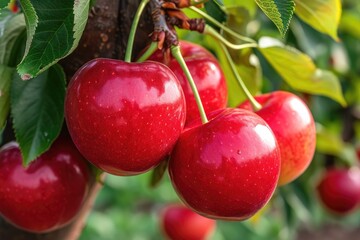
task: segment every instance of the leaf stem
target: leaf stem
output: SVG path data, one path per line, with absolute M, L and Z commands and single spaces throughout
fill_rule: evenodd
M 172 46 L 171 49 L 172 56 L 175 58 L 181 67 L 190 85 L 194 95 L 198 108 L 200 114 L 201 120 L 203 124 L 207 123 L 208 121 L 202 102 L 196 86 L 194 81 L 186 64 L 181 54 L 180 47 L 178 46 Z
M 228 50 L 224 44 L 222 43 L 220 43 L 222 49 L 225 54 L 227 60 L 233 73 L 241 88 L 243 92 L 246 96 L 250 102 L 254 111 L 256 112 L 262 108 L 261 104 L 256 101 L 256 100 L 251 94 L 247 88 L 241 77 L 238 72 L 231 56 Z
M 131 62 L 131 58 L 132 54 L 134 40 L 137 27 L 142 13 L 145 7 L 150 0 L 142 0 L 135 14 L 135 16 L 132 23 L 129 35 L 126 51 L 125 56 L 125 61 L 127 62 Z
M 153 41 L 147 49 L 142 55 L 143 56 L 139 56 L 141 57 L 135 61 L 139 63 L 144 61 L 148 59 L 158 48 L 158 43 Z
M 197 13 L 213 24 L 229 34 L 238 39 L 243 41 L 248 42 L 256 43 L 256 41 L 252 39 L 241 35 L 237 33 L 231 29 L 227 27 L 223 24 L 217 21 L 217 20 L 206 13 L 195 7 L 191 6 L 189 9 Z
M 235 50 L 240 50 L 245 48 L 258 47 L 258 44 L 256 43 L 252 43 L 238 44 L 234 44 L 225 39 L 225 38 L 214 29 L 208 25 L 206 25 L 204 30 L 204 34 L 207 34 L 213 37 L 221 42 L 226 45 L 226 46 Z

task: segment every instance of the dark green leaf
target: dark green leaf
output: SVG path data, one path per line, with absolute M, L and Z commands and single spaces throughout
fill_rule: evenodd
M 206 12 L 211 16 L 221 23 L 225 22 L 227 17 L 225 12 L 222 6 L 223 6 L 223 4 L 221 0 L 211 0 L 207 2 L 206 1 L 205 6 Z M 212 24 L 210 23 L 209 23 L 210 25 Z
M 28 79 L 36 76 L 64 57 L 71 53 L 76 47 L 79 41 L 87 20 L 87 16 L 89 7 L 89 0 L 70 1 L 70 0 L 61 1 L 45 0 L 40 1 L 30 0 L 21 0 L 21 5 L 25 15 L 27 27 L 27 44 L 23 60 L 18 67 L 18 71 L 23 79 Z
M 0 0 L 0 9 L 7 7 L 10 1 L 11 0 Z
M 2 127 L 0 127 L 0 147 L 3 143 L 3 135 L 5 128 L 6 124 Z
M 7 118 L 9 113 L 9 106 L 10 108 L 9 97 L 10 85 L 15 68 L 8 67 L 1 64 L 0 65 L 0 129 L 4 127 Z
M 294 0 L 255 0 L 258 5 L 267 16 L 272 20 L 279 30 L 282 35 L 284 36 L 286 32 L 287 31 L 292 17 L 295 10 L 295 5 Z
M 24 165 L 28 164 L 37 157 L 48 149 L 60 132 L 62 126 L 64 114 L 65 80 L 65 75 L 62 69 L 59 65 L 54 65 L 42 74 L 30 81 L 23 81 L 16 73 L 11 88 L 11 111 L 16 138 L 20 146 L 23 157 Z
M 162 180 L 167 168 L 168 164 L 169 156 L 168 156 L 153 170 L 150 181 L 150 186 L 154 188 L 154 187 L 158 186 L 158 185 L 161 181 Z

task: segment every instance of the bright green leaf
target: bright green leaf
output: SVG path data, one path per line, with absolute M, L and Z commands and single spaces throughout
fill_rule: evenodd
M 321 95 L 329 97 L 341 104 L 342 106 L 346 106 L 346 102 L 344 98 L 339 80 L 334 74 L 328 71 L 317 69 L 310 57 L 294 48 L 287 46 L 283 46 L 280 42 L 273 46 L 272 39 L 268 38 L 264 38 L 260 40 L 260 51 L 272 66 L 290 86 L 296 90 L 307 93 Z M 271 46 L 268 45 L 270 42 Z
M 76 48 L 79 42 L 86 25 L 87 22 L 90 5 L 90 0 L 81 0 L 79 1 L 74 1 L 74 30 L 73 28 L 74 36 L 74 42 L 72 47 L 70 51 L 70 54 Z
M 265 14 L 272 20 L 279 30 L 283 37 L 288 29 L 288 28 L 295 9 L 295 5 L 294 0 L 255 0 L 255 1 Z
M 345 32 L 350 35 L 356 38 L 360 39 L 360 27 L 359 29 L 360 23 L 360 17 L 359 12 L 355 11 L 344 11 L 342 15 L 339 28 L 341 31 Z
M 62 126 L 64 115 L 65 81 L 65 75 L 62 69 L 59 65 L 54 65 L 31 81 L 24 81 L 20 79 L 19 75 L 15 74 L 11 88 L 11 111 L 16 138 L 20 146 L 22 153 L 25 166 L 48 149 L 60 132 Z
M 0 0 L 0 9 L 7 7 L 10 1 L 11 0 Z
M 318 31 L 327 34 L 336 40 L 339 40 L 337 34 L 337 30 L 339 23 L 341 15 L 341 0 L 295 0 L 296 6 L 295 12 L 298 17 Z
M 10 105 L 9 101 L 9 97 L 10 85 L 15 68 L 8 67 L 1 64 L 0 65 L 0 129 L 4 127 L 9 111 L 9 105 Z
M 36 76 L 58 61 L 71 53 L 77 46 L 85 26 L 87 19 L 89 7 L 89 0 L 69 1 L 71 0 L 62 1 L 44 0 L 40 1 L 28 0 L 21 0 L 21 5 L 25 15 L 27 28 L 27 43 L 24 57 L 18 68 L 18 72 L 24 80 Z

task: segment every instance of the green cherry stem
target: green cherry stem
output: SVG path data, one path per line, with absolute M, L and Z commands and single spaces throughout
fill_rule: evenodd
M 172 46 L 171 49 L 172 56 L 175 58 L 181 67 L 186 76 L 187 79 L 190 85 L 194 95 L 198 108 L 200 114 L 201 120 L 203 124 L 207 123 L 208 121 L 202 102 L 196 86 L 194 81 L 186 64 L 181 54 L 180 47 L 178 46 Z
M 225 26 L 212 17 L 206 13 L 195 7 L 191 6 L 189 9 L 197 13 L 210 22 L 224 31 L 236 38 L 243 41 L 249 42 L 256 43 L 256 41 L 252 39 L 241 35 L 237 33 L 231 29 Z
M 232 71 L 241 88 L 243 92 L 246 96 L 250 102 L 255 112 L 261 109 L 262 108 L 261 104 L 256 101 L 256 100 L 249 91 L 246 86 L 239 74 L 234 63 L 232 58 L 228 50 L 224 44 L 220 43 L 220 44 Z
M 134 18 L 132 23 L 129 35 L 127 46 L 125 56 L 125 61 L 127 62 L 131 62 L 131 58 L 132 54 L 134 40 L 137 27 L 142 13 L 145 7 L 150 0 L 142 0 L 137 10 Z
M 240 45 L 234 44 L 232 43 L 227 40 L 220 34 L 214 29 L 208 25 L 206 25 L 203 33 L 211 36 L 218 40 L 228 47 L 235 50 L 240 50 L 245 48 L 258 47 L 258 45 L 259 44 L 251 42 L 253 43 L 238 44 Z
M 158 48 L 158 42 L 151 42 L 150 46 L 149 47 L 136 62 L 138 62 L 139 63 L 144 61 L 148 59 Z

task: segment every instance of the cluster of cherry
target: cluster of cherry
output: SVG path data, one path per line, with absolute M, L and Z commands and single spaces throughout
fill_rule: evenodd
M 298 177 L 309 165 L 315 151 L 315 129 L 313 117 L 305 103 L 293 93 L 278 91 L 254 97 L 262 107 L 254 110 L 248 100 L 236 108 L 227 108 L 227 88 L 223 71 L 214 56 L 201 46 L 182 41 L 179 47 L 197 87 L 206 115 L 200 116 L 193 92 L 179 63 L 173 58 L 167 59 L 165 66 L 162 51 L 155 52 L 148 61 L 141 63 L 129 63 L 112 59 L 95 59 L 85 64 L 73 77 L 68 87 L 65 102 L 65 116 L 68 129 L 76 149 L 69 139 L 60 138 L 52 145 L 51 149 L 36 160 L 26 169 L 22 168 L 19 148 L 13 145 L 4 146 L 0 152 L 0 212 L 3 217 L 21 228 L 35 232 L 51 231 L 69 222 L 80 208 L 88 189 L 89 173 L 82 156 L 104 172 L 121 176 L 137 175 L 149 171 L 163 161 L 167 161 L 171 181 L 179 196 L 187 206 L 201 215 L 214 219 L 243 220 L 252 216 L 268 202 L 277 186 L 286 184 Z

